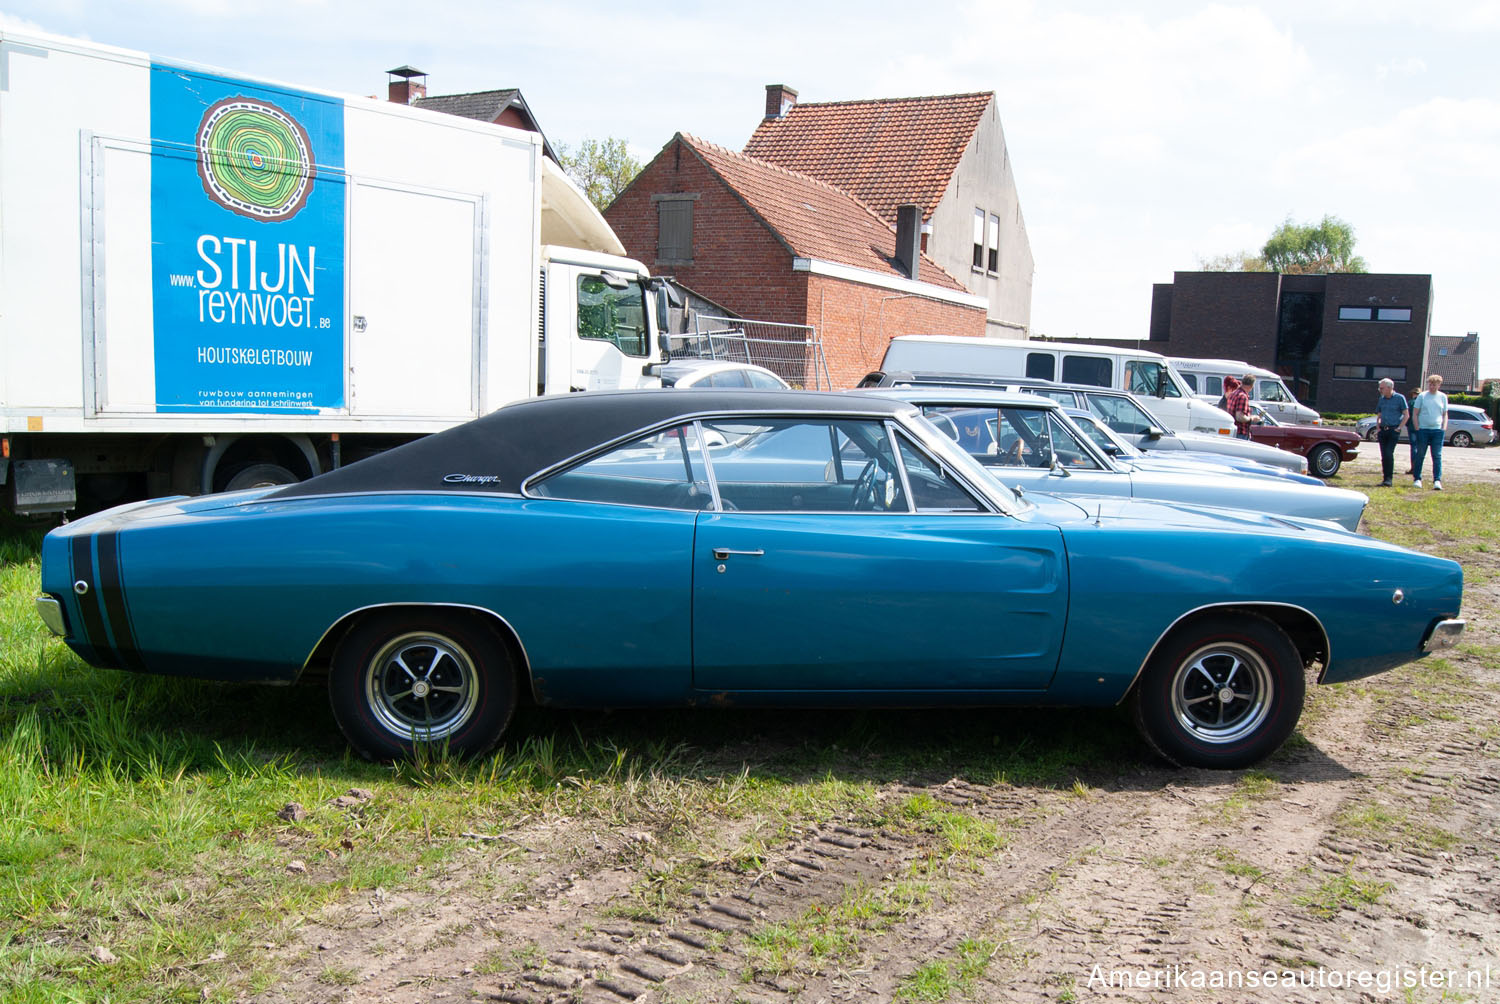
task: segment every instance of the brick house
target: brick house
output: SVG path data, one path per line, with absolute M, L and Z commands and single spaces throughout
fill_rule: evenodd
M 388 101 L 533 132 L 541 135 L 544 154 L 555 162 L 560 163 L 519 89 L 510 88 L 446 95 L 428 96 L 426 92 L 426 74 L 408 65 L 388 70 Z
M 604 212 L 630 256 L 747 318 L 815 327 L 820 334 L 834 387 L 850 387 L 879 364 L 889 340 L 899 334 L 944 333 L 978 336 L 985 334 L 987 303 L 920 251 L 918 209 L 906 209 L 901 227 L 894 228 L 852 194 L 818 179 L 678 133 Z
M 1103 339 L 1106 343 L 1147 349 L 1169 356 L 1236 359 L 1279 372 L 1299 400 L 1324 412 L 1370 412 L 1381 378 L 1389 376 L 1404 393 L 1420 385 L 1427 370 L 1432 277 L 1425 274 L 1339 273 L 1305 275 L 1244 272 L 1175 272 L 1173 282 L 1153 286 L 1149 338 L 1143 340 Z
M 922 97 L 798 104 L 796 91 L 784 85 L 768 85 L 764 118 L 743 149 L 743 153 L 827 182 L 853 195 L 894 227 L 898 204 L 918 204 L 927 236 L 923 249 L 939 266 L 989 302 L 987 335 L 1019 339 L 1029 334 L 1034 263 L 994 92 Z
M 1441 374 L 1444 378 L 1443 390 L 1451 392 L 1468 391 L 1478 393 L 1481 389 L 1481 383 L 1478 377 L 1478 332 L 1470 332 L 1463 336 L 1430 336 L 1425 374 Z

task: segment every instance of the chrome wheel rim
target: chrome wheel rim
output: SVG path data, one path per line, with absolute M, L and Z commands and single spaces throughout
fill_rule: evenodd
M 454 734 L 471 718 L 478 703 L 478 669 L 464 648 L 451 639 L 437 633 L 415 632 L 392 639 L 368 662 L 364 679 L 366 703 L 381 727 L 396 737 L 438 742 Z
M 1325 448 L 1318 451 L 1315 460 L 1315 465 L 1320 474 L 1329 475 L 1336 471 L 1338 466 L 1338 459 L 1332 451 Z
M 1246 646 L 1228 642 L 1216 642 L 1196 650 L 1180 664 L 1171 681 L 1171 711 L 1178 724 L 1198 741 L 1216 745 L 1235 743 L 1254 732 L 1269 718 L 1275 685 L 1270 667 L 1261 655 Z

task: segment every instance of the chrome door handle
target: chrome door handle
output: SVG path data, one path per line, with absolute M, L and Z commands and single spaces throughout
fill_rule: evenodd
M 717 560 L 724 560 L 733 555 L 746 556 L 764 556 L 764 549 L 741 550 L 726 548 L 712 548 L 713 557 Z

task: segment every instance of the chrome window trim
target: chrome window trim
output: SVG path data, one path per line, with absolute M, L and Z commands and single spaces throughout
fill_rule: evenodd
M 830 411 L 812 411 L 794 408 L 741 408 L 725 410 L 703 409 L 681 412 L 658 422 L 643 426 L 548 466 L 522 479 L 519 491 L 523 498 L 546 498 L 531 493 L 533 484 L 564 469 L 592 458 L 636 438 L 670 428 L 676 425 L 695 423 L 703 420 L 745 418 L 804 418 L 828 420 L 841 419 L 855 419 L 882 422 L 893 417 L 890 410 L 861 412 L 856 405 L 846 410 Z M 914 412 L 915 406 L 906 405 Z
M 1242 600 L 1205 604 L 1182 613 L 1160 633 L 1139 666 L 1117 704 L 1122 703 L 1133 690 L 1144 670 L 1167 636 L 1184 620 L 1206 610 L 1232 608 L 1274 607 L 1297 611 L 1307 615 L 1313 621 L 1322 637 L 1325 654 L 1324 673 L 1333 660 L 1331 641 L 1320 619 L 1308 609 L 1299 605 L 1284 602 L 1246 601 Z M 1319 683 L 1322 676 L 1320 672 Z

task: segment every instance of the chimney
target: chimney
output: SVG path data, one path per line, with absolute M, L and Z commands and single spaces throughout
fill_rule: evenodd
M 407 65 L 386 71 L 390 78 L 388 82 L 388 100 L 393 103 L 410 104 L 416 99 L 426 97 L 426 73 Z
M 922 238 L 921 207 L 910 203 L 897 206 L 896 245 L 895 257 L 898 263 L 906 272 L 910 279 L 917 280 Z
M 791 108 L 796 104 L 798 92 L 782 84 L 766 85 L 766 93 L 765 120 L 784 118 Z

